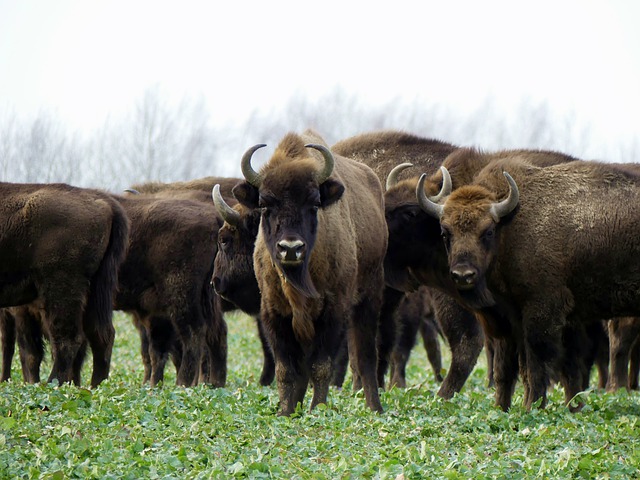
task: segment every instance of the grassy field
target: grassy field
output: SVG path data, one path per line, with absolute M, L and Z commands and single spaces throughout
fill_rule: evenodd
M 94 390 L 63 385 L 24 385 L 16 364 L 11 382 L 0 384 L 0 478 L 131 478 L 399 478 L 637 478 L 640 474 L 639 394 L 585 392 L 587 405 L 581 413 L 571 414 L 562 404 L 562 390 L 551 390 L 549 408 L 526 413 L 522 408 L 522 388 L 517 389 L 513 410 L 505 414 L 493 405 L 493 392 L 486 387 L 484 355 L 461 393 L 448 402 L 434 396 L 438 388 L 421 345 L 415 348 L 408 370 L 409 389 L 395 389 L 382 393 L 383 415 L 374 414 L 365 407 L 362 392 L 352 393 L 349 377 L 343 390 L 331 390 L 328 405 L 308 413 L 308 405 L 291 418 L 276 418 L 277 394 L 274 387 L 258 386 L 261 364 L 260 349 L 252 319 L 241 315 L 229 315 L 229 375 L 226 389 L 176 387 L 173 367 L 169 368 L 164 387 L 153 389 L 141 386 L 142 372 L 137 333 L 126 316 L 116 315 L 117 335 L 110 378 Z M 49 364 L 43 366 L 43 377 L 48 376 Z M 91 373 L 85 370 L 84 378 L 87 382 Z

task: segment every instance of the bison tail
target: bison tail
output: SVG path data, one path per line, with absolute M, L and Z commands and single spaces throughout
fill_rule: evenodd
M 108 244 L 101 262 L 91 281 L 84 317 L 89 324 L 85 321 L 85 329 L 90 329 L 97 335 L 102 343 L 111 343 L 114 336 L 112 317 L 114 297 L 118 284 L 118 270 L 126 255 L 129 241 L 129 220 L 124 210 L 119 203 L 112 199 L 108 200 L 113 212 L 110 236 Z

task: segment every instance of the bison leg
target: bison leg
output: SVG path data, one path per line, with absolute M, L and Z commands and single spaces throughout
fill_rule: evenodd
M 269 342 L 273 349 L 275 364 L 275 373 L 280 404 L 278 416 L 288 416 L 295 412 L 297 405 L 303 402 L 309 380 L 309 375 L 305 362 L 305 354 L 300 344 L 295 337 L 293 330 L 291 317 L 285 317 L 272 312 L 266 312 L 262 309 L 261 316 Z
M 629 373 L 629 377 L 628 382 L 630 390 L 638 390 L 639 383 L 638 379 L 640 371 L 640 340 L 636 336 L 636 340 L 631 350 L 630 354 Z
M 426 351 L 429 362 L 434 372 L 434 376 L 438 382 L 442 382 L 443 378 L 441 373 L 442 369 L 442 359 L 440 345 L 438 338 L 438 328 L 436 324 L 435 315 L 431 314 L 421 319 L 419 327 L 424 347 Z
M 202 357 L 207 341 L 207 329 L 209 320 L 205 319 L 199 304 L 189 304 L 177 309 L 175 305 L 174 310 L 171 315 L 173 328 L 182 346 L 182 356 L 180 366 L 177 375 L 176 384 L 182 386 L 193 386 L 198 382 Z M 187 294 L 187 298 L 199 298 L 198 295 Z
M 205 347 L 203 351 L 203 356 L 207 358 L 207 365 L 202 379 L 204 383 L 208 383 L 214 387 L 224 387 L 226 383 L 227 369 L 227 326 L 222 314 L 218 299 L 211 318 L 206 320 L 207 324 L 205 339 Z
M 633 316 L 624 318 L 614 319 L 610 320 L 608 325 L 610 349 L 610 354 L 611 374 L 607 386 L 607 391 L 614 391 L 621 388 L 627 388 L 629 384 L 629 370 L 630 354 L 633 346 L 637 339 L 639 332 L 635 324 Z
M 377 382 L 380 387 L 384 388 L 385 382 L 384 378 L 386 373 L 397 342 L 397 335 L 399 327 L 396 317 L 396 312 L 400 303 L 405 295 L 404 293 L 389 287 L 385 287 L 383 294 L 383 301 L 378 322 L 377 351 L 378 351 L 377 370 Z
M 389 387 L 393 387 L 406 388 L 406 368 L 410 355 L 411 351 L 415 345 L 420 321 L 421 323 L 423 317 L 412 314 L 416 312 L 408 312 L 398 311 L 396 315 L 396 322 L 398 329 L 397 339 L 391 357 L 391 371 Z
M 44 355 L 44 348 L 43 333 L 40 318 L 35 316 L 26 308 L 19 308 L 15 310 L 15 319 L 17 331 L 17 337 L 20 353 L 20 358 L 24 381 L 27 383 L 40 383 L 40 368 Z
M 15 320 L 12 314 L 6 309 L 0 309 L 0 338 L 2 341 L 2 372 L 0 377 L 0 381 L 8 381 L 11 377 L 11 368 L 13 357 L 15 352 L 16 334 Z
M 78 386 L 82 385 L 81 384 L 81 378 L 82 368 L 86 357 L 87 347 L 87 342 L 83 341 L 79 350 L 74 360 L 73 369 L 73 383 Z M 93 387 L 97 386 L 99 382 L 94 384 L 93 379 L 91 386 Z M 94 365 L 94 373 L 95 371 L 95 362 Z
M 52 370 L 48 379 L 48 383 L 56 380 L 60 383 L 65 383 L 74 381 L 77 377 L 74 368 L 78 363 L 79 354 L 81 353 L 83 342 L 86 340 L 82 334 L 80 311 L 77 314 L 66 318 L 61 318 L 55 315 L 48 318 L 50 325 L 50 340 L 53 363 Z M 71 331 L 70 326 L 65 320 L 73 320 L 69 323 L 73 324 L 74 331 Z
M 605 389 L 608 382 L 609 370 L 609 357 L 610 353 L 609 348 L 609 338 L 607 332 L 607 322 L 602 321 L 597 323 L 601 326 L 597 331 L 598 336 L 596 339 L 596 347 L 595 362 L 598 375 L 598 388 Z
M 487 335 L 485 335 L 485 344 L 484 344 L 487 366 L 487 387 L 495 387 L 494 372 L 494 367 L 493 369 L 494 361 L 494 348 L 493 339 Z
M 341 388 L 344 382 L 349 363 L 348 352 L 348 344 L 346 336 L 342 334 L 339 348 L 333 362 L 333 373 L 331 381 L 331 385 Z
M 140 350 L 144 369 L 143 384 L 150 382 L 151 372 L 150 343 L 147 328 L 143 323 L 141 316 L 136 312 L 132 312 L 132 321 L 138 332 L 140 337 Z
M 451 297 L 438 292 L 433 292 L 433 299 L 437 318 L 451 350 L 451 365 L 438 392 L 439 397 L 448 399 L 461 390 L 476 364 L 484 343 L 484 337 L 480 325 L 472 314 L 458 305 Z
M 316 405 L 326 403 L 330 383 L 335 373 L 334 368 L 345 343 L 344 324 L 344 318 L 349 314 L 339 307 L 346 303 L 339 300 L 332 304 L 327 303 L 319 317 L 315 322 L 314 347 L 310 359 L 310 374 L 313 385 L 313 395 L 310 408 L 313 409 Z
M 550 381 L 550 374 L 555 371 L 562 349 L 562 326 L 566 323 L 561 310 L 554 308 L 548 300 L 529 305 L 523 312 L 523 319 L 524 351 L 526 364 L 525 393 L 525 408 L 529 409 L 540 399 L 540 407 L 545 408 L 547 399 L 547 391 Z
M 493 346 L 493 367 L 495 386 L 495 393 L 496 403 L 503 411 L 507 411 L 510 407 L 517 380 L 519 368 L 518 353 L 517 343 L 511 338 L 506 337 L 504 338 L 492 338 L 491 343 Z
M 374 298 L 366 297 L 354 308 L 351 326 L 348 333 L 349 337 L 349 353 L 356 371 L 363 385 L 366 403 L 371 410 L 378 412 L 383 411 L 379 396 L 378 387 L 376 339 L 379 307 L 382 301 L 381 295 L 378 301 Z
M 91 386 L 95 387 L 109 376 L 111 358 L 115 336 L 115 330 L 112 325 L 102 324 L 98 323 L 93 320 L 91 315 L 87 314 L 84 321 L 84 332 L 92 352 L 93 365 L 91 382 Z M 75 375 L 79 378 L 80 372 L 84 358 L 82 354 L 82 359 L 78 359 Z
M 565 391 L 565 402 L 568 406 L 578 393 L 588 388 L 590 372 L 592 364 L 595 358 L 595 350 L 592 340 L 587 336 L 585 326 L 577 324 L 578 325 L 568 325 L 564 328 L 563 335 L 563 339 L 562 362 L 560 368 L 560 380 Z M 571 411 L 577 411 L 585 405 L 579 401 L 576 405 L 569 407 Z
M 272 349 L 267 339 L 262 322 L 258 314 L 255 318 L 263 353 L 263 366 L 259 381 L 261 386 L 267 386 L 271 384 L 275 377 L 275 362 Z
M 154 387 L 164 380 L 164 370 L 169 353 L 172 348 L 175 341 L 175 332 L 171 323 L 167 318 L 155 315 L 147 318 L 145 323 L 148 325 L 149 353 L 151 367 L 150 382 L 150 386 Z

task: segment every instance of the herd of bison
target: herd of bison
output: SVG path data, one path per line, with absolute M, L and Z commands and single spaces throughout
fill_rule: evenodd
M 386 385 L 405 386 L 404 369 L 418 333 L 423 338 L 444 399 L 460 391 L 484 347 L 497 406 L 509 410 L 518 377 L 524 385 L 524 407 L 544 406 L 550 382 L 561 383 L 570 409 L 583 407 L 574 397 L 588 386 L 592 366 L 598 367 L 600 387 L 637 389 L 640 354 L 640 206 L 640 167 L 636 164 L 616 164 L 580 160 L 559 152 L 538 150 L 481 151 L 397 131 L 368 132 L 330 146 L 314 131 L 286 134 L 260 170 L 251 165 L 255 153 L 265 145 L 251 146 L 239 161 L 244 178 L 209 177 L 185 182 L 137 184 L 119 194 L 61 184 L 0 184 L 0 326 L 2 341 L 2 380 L 9 380 L 16 342 L 25 382 L 39 382 L 46 340 L 53 360 L 49 381 L 81 383 L 80 371 L 88 348 L 93 352 L 92 387 L 108 377 L 115 334 L 111 316 L 114 309 L 129 312 L 140 335 L 144 380 L 154 386 L 162 381 L 167 360 L 176 366 L 178 385 L 226 386 L 227 330 L 223 312 L 239 309 L 255 318 L 264 356 L 260 384 L 277 383 L 280 416 L 292 414 L 312 385 L 311 408 L 326 401 L 330 385 L 341 385 L 348 367 L 369 408 L 382 412 L 378 389 Z M 451 351 L 451 365 L 442 379 L 438 335 L 443 335 Z

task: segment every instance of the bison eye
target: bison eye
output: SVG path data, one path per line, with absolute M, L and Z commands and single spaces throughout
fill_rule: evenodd
M 219 237 L 218 242 L 220 248 L 225 248 L 229 245 L 231 244 L 230 239 L 223 237 Z
M 483 237 L 487 240 L 491 240 L 494 238 L 495 234 L 495 227 L 493 226 L 489 228 L 483 233 Z
M 450 232 L 445 228 L 443 226 L 441 229 L 441 235 L 443 240 L 446 246 L 447 245 L 448 246 L 450 242 L 451 236 Z

